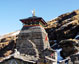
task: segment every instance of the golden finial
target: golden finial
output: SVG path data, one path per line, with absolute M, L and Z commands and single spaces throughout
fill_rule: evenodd
M 35 8 L 32 12 L 32 16 L 35 16 Z

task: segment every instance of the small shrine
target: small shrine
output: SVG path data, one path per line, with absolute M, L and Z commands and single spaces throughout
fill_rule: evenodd
M 35 12 L 34 10 L 32 15 L 34 16 L 28 18 L 22 19 L 20 19 L 21 23 L 22 21 L 23 27 L 20 32 L 18 36 L 18 38 L 16 44 L 17 50 L 19 50 L 22 54 L 24 52 L 28 54 L 35 55 L 37 54 L 34 49 L 36 48 L 38 52 L 38 54 L 42 52 L 40 51 L 42 51 L 47 48 L 50 48 L 48 37 L 48 36 L 44 28 L 47 24 L 42 17 L 37 17 L 35 16 Z M 26 51 L 23 51 L 24 48 Z M 21 45 L 22 43 L 22 47 Z M 19 44 L 20 44 L 20 45 L 19 46 Z M 29 53 L 29 51 L 30 51 L 30 52 Z M 32 53 L 31 54 L 31 52 L 32 52 Z

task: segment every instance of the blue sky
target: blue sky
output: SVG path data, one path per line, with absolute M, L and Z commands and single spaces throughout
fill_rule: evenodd
M 35 8 L 36 16 L 42 17 L 45 21 L 48 21 L 64 13 L 70 12 L 74 10 L 79 9 L 79 0 L 0 0 L 0 35 L 11 32 L 18 30 L 22 28 L 22 24 L 19 20 L 19 19 L 26 18 L 30 16 L 32 16 L 31 10 L 32 12 L 33 8 L 34 10 Z

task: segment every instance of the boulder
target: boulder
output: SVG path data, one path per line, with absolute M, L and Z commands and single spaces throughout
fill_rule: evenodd
M 59 43 L 59 44 L 62 49 L 60 53 L 63 58 L 65 58 L 72 55 L 73 54 L 77 53 L 78 51 L 79 53 L 79 40 L 73 39 L 67 39 L 65 40 L 61 40 Z

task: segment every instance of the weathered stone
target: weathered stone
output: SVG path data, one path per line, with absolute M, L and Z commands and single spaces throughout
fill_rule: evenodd
M 45 43 L 45 37 L 47 37 L 47 34 L 46 33 L 44 29 L 43 28 L 44 31 L 42 31 L 41 27 L 35 27 L 37 26 L 33 27 L 28 27 L 30 28 L 26 27 L 26 30 L 24 26 L 23 28 L 25 29 L 22 29 L 22 30 L 18 36 L 17 43 L 16 41 L 16 46 L 17 50 L 21 52 L 22 53 L 24 53 L 31 54 L 31 53 L 35 55 L 35 47 L 37 49 L 39 53 L 46 48 L 47 48 L 51 47 L 49 46 L 48 39 Z M 26 50 L 25 52 L 23 51 Z M 27 28 L 28 28 L 28 29 L 27 30 Z M 32 32 L 29 32 L 30 31 Z M 20 45 L 19 46 L 19 44 L 20 44 Z M 48 45 L 48 46 L 47 47 L 47 45 Z M 32 50 L 33 50 L 33 51 L 32 52 Z M 31 52 L 30 53 L 30 51 L 31 51 Z
M 60 43 L 59 44 L 62 49 L 62 51 L 60 53 L 63 58 L 65 58 L 69 56 L 78 52 L 79 50 L 79 41 L 75 39 L 69 39 L 65 40 L 60 41 Z

